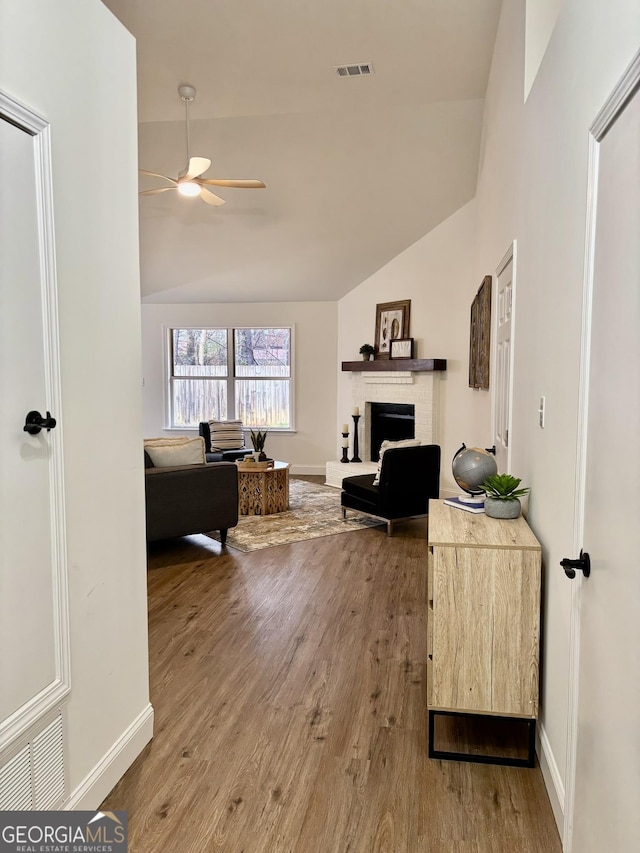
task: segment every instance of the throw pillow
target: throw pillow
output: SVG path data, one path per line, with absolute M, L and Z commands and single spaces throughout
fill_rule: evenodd
M 421 445 L 421 439 L 407 439 L 403 440 L 395 441 L 384 440 L 381 444 L 377 471 L 372 485 L 379 485 L 383 456 L 385 451 L 392 448 L 407 447 L 413 447 Z
M 211 438 L 211 449 L 218 452 L 228 450 L 244 449 L 244 437 L 241 420 L 221 421 L 210 420 L 209 423 Z
M 144 448 L 155 467 L 166 467 L 206 463 L 204 439 L 200 436 L 192 438 L 184 436 L 185 437 L 144 439 Z

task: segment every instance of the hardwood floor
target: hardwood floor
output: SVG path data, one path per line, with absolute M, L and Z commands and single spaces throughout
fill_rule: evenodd
M 149 603 L 151 696 L 155 711 L 155 738 L 103 804 L 103 808 L 129 810 L 130 853 L 202 853 L 504 853 L 560 853 L 560 844 L 540 771 L 428 760 L 425 671 L 426 642 L 426 548 L 424 520 L 399 525 L 392 539 L 376 528 L 243 554 L 199 535 L 152 548 L 149 557 Z

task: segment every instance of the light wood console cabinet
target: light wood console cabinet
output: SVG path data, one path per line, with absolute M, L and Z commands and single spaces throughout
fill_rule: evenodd
M 535 722 L 538 716 L 541 547 L 524 519 L 498 520 L 448 507 L 441 501 L 430 501 L 429 516 L 427 654 L 427 700 L 429 715 L 429 756 L 531 766 L 535 759 Z M 438 751 L 434 746 L 435 722 L 438 715 L 479 715 L 522 718 L 529 721 L 528 758 L 511 760 Z

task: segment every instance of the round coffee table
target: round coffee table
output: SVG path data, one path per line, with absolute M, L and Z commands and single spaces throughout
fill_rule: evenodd
M 246 462 L 236 463 L 238 467 L 239 515 L 266 515 L 286 511 L 289 507 L 289 463 L 275 461 L 268 467 L 264 467 L 259 463 L 254 465 Z

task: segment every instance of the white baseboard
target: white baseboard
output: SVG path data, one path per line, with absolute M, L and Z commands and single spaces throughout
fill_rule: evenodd
M 145 708 L 123 733 L 76 789 L 72 793 L 64 806 L 65 810 L 95 810 L 112 790 L 153 736 L 154 710 L 149 703 Z
M 290 475 L 314 475 L 325 476 L 325 465 L 312 465 L 292 464 L 290 468 Z
M 536 749 L 545 785 L 559 833 L 561 838 L 563 837 L 564 823 L 564 813 L 565 791 L 563 782 L 544 727 L 540 723 L 537 728 L 537 740 Z

